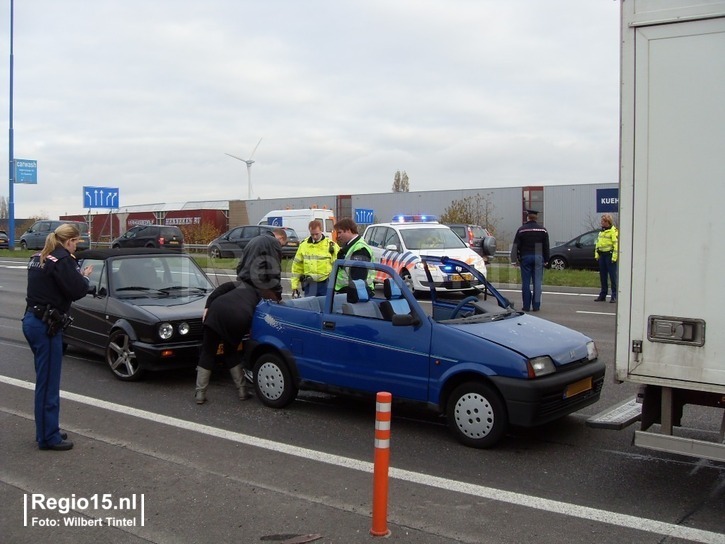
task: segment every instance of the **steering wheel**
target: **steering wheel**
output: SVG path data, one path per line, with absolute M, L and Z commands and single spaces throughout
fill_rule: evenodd
M 478 296 L 468 296 L 460 301 L 453 310 L 450 315 L 449 319 L 454 319 L 464 306 L 469 303 L 473 302 L 478 301 Z

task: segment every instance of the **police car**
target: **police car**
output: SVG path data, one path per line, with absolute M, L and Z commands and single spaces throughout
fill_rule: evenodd
M 365 231 L 363 237 L 373 251 L 375 261 L 389 266 L 397 272 L 412 291 L 429 291 L 429 283 L 420 257 L 426 256 L 447 257 L 467 263 L 486 276 L 486 267 L 484 259 L 474 251 L 446 225 L 438 223 L 436 215 L 396 215 L 392 222 L 369 225 Z M 468 290 L 476 286 L 473 276 L 465 273 L 461 274 L 444 264 L 440 264 L 430 269 L 434 286 L 439 290 Z M 382 282 L 382 278 L 376 276 L 376 281 Z

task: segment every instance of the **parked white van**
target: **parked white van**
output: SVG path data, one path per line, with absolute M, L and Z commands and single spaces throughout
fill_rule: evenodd
M 321 222 L 325 236 L 332 238 L 333 230 L 333 226 L 335 222 L 335 218 L 332 210 L 324 208 L 310 208 L 308 209 L 293 209 L 273 210 L 269 212 L 259 221 L 258 225 L 271 225 L 281 227 L 288 227 L 295 230 L 300 240 L 306 238 L 309 234 L 308 226 L 311 220 L 317 220 Z

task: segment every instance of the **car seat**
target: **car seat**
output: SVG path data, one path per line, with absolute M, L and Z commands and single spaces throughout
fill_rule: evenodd
M 380 309 L 385 320 L 392 321 L 393 316 L 397 314 L 409 314 L 411 310 L 407 300 L 403 297 L 402 292 L 397 284 L 390 278 L 386 278 L 383 283 L 384 293 L 386 300 L 380 303 Z
M 357 279 L 350 282 L 347 293 L 347 302 L 342 305 L 342 313 L 348 315 L 353 315 L 383 319 L 381 312 L 376 303 L 370 300 L 370 295 L 364 280 Z
M 143 287 L 151 289 L 157 288 L 157 282 L 158 278 L 156 270 L 151 262 L 146 259 L 141 259 L 133 258 L 131 259 L 125 259 L 120 265 L 118 270 L 114 275 L 114 289 L 118 290 L 125 287 Z

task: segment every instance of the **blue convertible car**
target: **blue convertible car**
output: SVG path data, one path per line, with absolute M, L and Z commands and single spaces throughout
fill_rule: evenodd
M 598 401 L 606 368 L 598 359 L 594 342 L 583 334 L 516 310 L 476 269 L 454 259 L 426 257 L 426 265 L 447 269 L 452 282 L 458 278 L 467 285 L 478 285 L 478 294 L 456 301 L 439 299 L 431 287 L 432 315 L 427 315 L 396 272 L 384 264 L 337 260 L 329 281 L 332 286 L 338 273 L 356 278 L 367 273 L 384 279 L 382 292 L 370 292 L 363 280 L 351 280 L 346 293 L 336 293 L 330 288 L 326 297 L 310 297 L 280 302 L 262 301 L 256 309 L 250 341 L 245 344 L 245 354 L 253 372 L 257 396 L 266 406 L 282 408 L 294 400 L 299 389 L 362 394 L 389 391 L 395 399 L 422 403 L 447 416 L 449 427 L 462 444 L 480 448 L 493 446 L 503 435 L 508 425 L 534 426 L 557 419 Z

